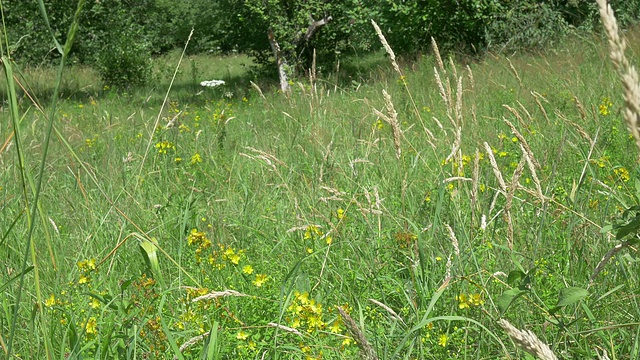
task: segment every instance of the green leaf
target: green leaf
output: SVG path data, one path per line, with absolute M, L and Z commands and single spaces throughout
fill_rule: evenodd
M 526 275 L 523 271 L 518 270 L 514 270 L 509 272 L 507 280 L 507 283 L 511 285 L 515 284 L 517 280 L 523 279 L 527 276 Z
M 628 235 L 632 233 L 637 233 L 640 228 L 640 216 L 636 216 L 636 217 L 629 221 L 627 224 L 617 227 L 616 236 L 616 240 L 620 240 Z
M 579 287 L 571 287 L 560 290 L 558 300 L 557 307 L 561 307 L 573 304 L 587 297 L 589 294 L 587 290 Z
M 613 230 L 613 225 L 609 224 L 604 226 L 603 226 L 600 231 L 600 233 L 605 234 Z
M 527 293 L 526 291 L 516 288 L 505 291 L 503 294 L 501 294 L 497 300 L 497 304 L 501 314 L 504 314 L 506 311 L 517 298 Z
M 147 265 L 150 269 L 153 274 L 154 278 L 163 284 L 162 276 L 159 265 L 157 252 L 158 248 L 157 245 L 157 241 L 154 237 L 150 240 L 140 236 L 138 238 L 141 251 L 144 259 Z

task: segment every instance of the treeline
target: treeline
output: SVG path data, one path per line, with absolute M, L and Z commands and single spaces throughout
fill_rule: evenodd
M 73 61 L 96 66 L 106 82 L 118 85 L 144 83 L 148 78 L 151 57 L 184 45 L 191 29 L 195 29 L 188 51 L 192 53 L 240 51 L 252 55 L 259 64 L 267 65 L 280 61 L 282 70 L 291 74 L 308 66 L 315 51 L 319 63 L 327 63 L 342 55 L 366 52 L 380 47 L 369 20 L 374 19 L 381 27 L 393 49 L 400 55 L 418 54 L 429 46 L 431 37 L 435 38 L 442 48 L 463 52 L 480 53 L 486 50 L 496 51 L 540 48 L 548 45 L 573 30 L 590 32 L 598 22 L 597 4 L 592 0 L 268 0 L 87 0 L 82 15 L 81 26 L 73 52 Z M 24 64 L 43 64 L 55 58 L 51 37 L 37 1 L 3 0 L 2 7 L 7 38 L 14 60 Z M 44 0 L 51 28 L 59 40 L 66 34 L 78 0 Z M 640 0 L 610 0 L 623 26 L 640 20 Z

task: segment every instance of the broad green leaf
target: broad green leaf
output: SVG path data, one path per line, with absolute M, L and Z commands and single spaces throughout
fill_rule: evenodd
M 605 234 L 613 230 L 613 225 L 609 224 L 610 225 L 606 225 L 601 228 L 600 233 Z
M 151 270 L 153 274 L 154 278 L 162 283 L 162 276 L 160 270 L 157 251 L 158 249 L 157 245 L 157 240 L 154 238 L 149 240 L 141 236 L 138 236 L 139 243 L 141 251 L 147 265 Z
M 587 297 L 589 294 L 587 290 L 579 287 L 571 287 L 560 290 L 558 300 L 557 307 L 561 307 L 573 304 Z
M 623 239 L 623 238 L 632 233 L 637 233 L 640 228 L 640 216 L 637 216 L 624 225 L 617 227 L 616 232 L 616 239 L 619 240 Z
M 507 283 L 511 285 L 515 284 L 517 281 L 526 277 L 526 274 L 523 272 L 519 270 L 514 270 L 509 272 L 507 280 Z
M 509 307 L 517 298 L 527 293 L 526 291 L 516 288 L 505 291 L 497 300 L 497 304 L 501 314 L 504 314 Z

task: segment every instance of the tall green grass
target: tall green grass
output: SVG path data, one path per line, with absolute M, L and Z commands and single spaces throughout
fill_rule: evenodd
M 14 126 L 1 126 L 0 253 L 7 265 L 2 274 L 0 345 L 6 357 L 50 358 L 301 358 L 350 359 L 360 356 L 383 359 L 514 358 L 524 357 L 498 324 L 499 318 L 532 331 L 558 355 L 593 359 L 605 349 L 611 358 L 634 358 L 638 352 L 638 263 L 633 249 L 618 253 L 590 284 L 597 263 L 618 242 L 602 228 L 621 216 L 621 211 L 636 203 L 637 149 L 625 130 L 618 80 L 601 37 L 575 39 L 549 52 L 511 56 L 493 55 L 466 63 L 430 55 L 396 70 L 375 64 L 366 80 L 347 73 L 344 78 L 315 76 L 298 80 L 288 98 L 260 84 L 252 87 L 239 58 L 183 60 L 163 111 L 163 100 L 168 84 L 124 94 L 87 80 L 85 85 L 99 90 L 85 97 L 69 97 L 39 112 L 27 97 L 12 96 Z M 24 70 L 21 80 L 29 94 L 48 91 L 32 82 L 51 75 Z M 43 163 L 45 122 L 54 119 L 54 135 Z M 211 89 L 193 86 L 200 80 L 227 79 L 225 87 Z M 43 180 L 40 201 L 36 202 L 27 177 Z M 179 59 L 174 55 L 160 64 L 169 79 Z M 30 223 L 34 225 L 32 258 L 25 257 Z M 40 204 L 43 217 L 36 216 L 34 204 Z

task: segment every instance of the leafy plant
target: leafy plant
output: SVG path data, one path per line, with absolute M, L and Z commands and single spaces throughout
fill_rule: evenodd
M 135 25 L 130 25 L 129 27 L 115 32 L 97 55 L 97 62 L 98 71 L 105 85 L 112 86 L 119 89 L 127 89 L 131 87 L 143 86 L 149 83 L 152 73 L 150 47 L 147 43 L 132 40 L 143 36 L 142 28 Z

